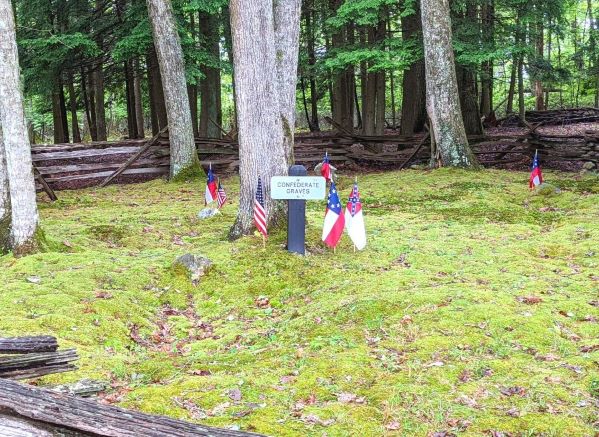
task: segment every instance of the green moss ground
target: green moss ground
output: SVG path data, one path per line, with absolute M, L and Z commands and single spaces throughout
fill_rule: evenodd
M 271 435 L 425 435 L 437 431 L 476 436 L 495 430 L 523 435 L 590 436 L 597 432 L 598 370 L 599 351 L 583 352 L 585 347 L 599 344 L 599 309 L 588 302 L 599 301 L 599 178 L 548 173 L 545 178 L 563 190 L 555 197 L 532 196 L 527 189 L 527 174 L 496 171 L 473 172 L 444 170 L 431 172 L 411 171 L 368 175 L 360 178 L 369 239 L 368 250 L 355 254 L 346 236 L 335 254 L 319 244 L 324 202 L 308 203 L 310 257 L 297 257 L 284 252 L 284 231 L 271 236 L 265 251 L 259 237 L 248 237 L 230 244 L 225 238 L 236 213 L 236 204 L 226 205 L 222 216 L 202 222 L 194 218 L 202 205 L 203 186 L 158 182 L 60 193 L 59 202 L 40 204 L 44 230 L 56 250 L 19 259 L 0 257 L 0 335 L 54 334 L 63 347 L 76 347 L 81 356 L 79 371 L 44 378 L 43 383 L 66 382 L 88 377 L 110 381 L 114 387 L 108 399 L 124 406 L 223 427 L 234 426 Z M 186 252 L 203 253 L 214 261 L 215 267 L 196 289 L 169 269 L 175 257 Z M 230 198 L 237 199 L 237 180 L 226 180 Z M 344 197 L 350 192 L 351 178 L 342 178 L 339 185 Z M 542 301 L 528 304 L 517 298 L 536 296 Z

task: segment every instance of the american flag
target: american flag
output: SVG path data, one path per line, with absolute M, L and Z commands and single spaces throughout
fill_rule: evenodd
M 261 234 L 265 237 L 268 235 L 266 224 L 266 213 L 264 203 L 264 196 L 261 178 L 259 176 L 258 180 L 258 184 L 255 196 L 254 207 L 254 219 L 256 227 Z
M 227 198 L 226 194 L 224 189 L 220 183 L 220 179 L 218 183 L 217 197 L 217 201 L 218 207 L 219 209 L 223 207 L 225 205 Z

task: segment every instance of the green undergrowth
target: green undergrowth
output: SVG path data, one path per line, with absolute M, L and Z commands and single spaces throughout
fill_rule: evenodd
M 275 231 L 264 250 L 258 236 L 227 242 L 227 232 L 235 217 L 236 203 L 226 205 L 220 216 L 200 222 L 195 216 L 203 206 L 203 184 L 153 182 L 59 193 L 60 200 L 52 204 L 40 200 L 44 231 L 57 249 L 19 259 L 0 257 L 0 335 L 51 334 L 57 336 L 62 347 L 76 347 L 80 355 L 79 371 L 43 378 L 47 384 L 94 377 L 111 383 L 106 399 L 118 405 L 222 427 L 236 427 L 275 436 L 424 435 L 445 431 L 460 435 L 478 436 L 501 431 L 516 435 L 589 436 L 596 432 L 599 378 L 597 368 L 599 277 L 599 178 L 550 173 L 544 177 L 562 192 L 550 197 L 532 195 L 527 188 L 528 174 L 490 170 L 476 172 L 445 170 L 408 171 L 366 175 L 359 177 L 370 245 L 356 254 L 346 236 L 334 254 L 319 242 L 325 202 L 308 202 L 308 257 L 293 256 L 284 252 L 285 231 Z M 177 256 L 186 253 L 205 254 L 215 265 L 196 288 L 170 267 Z M 337 184 L 344 198 L 349 194 L 354 175 L 347 175 Z M 230 199 L 238 199 L 237 179 L 223 180 Z

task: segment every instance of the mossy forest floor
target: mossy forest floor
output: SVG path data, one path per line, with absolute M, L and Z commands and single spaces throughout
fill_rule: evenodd
M 562 190 L 556 197 L 534 196 L 527 189 L 527 173 L 486 170 L 482 172 L 408 170 L 359 177 L 370 246 L 356 254 L 346 236 L 335 254 L 319 243 L 325 202 L 308 202 L 308 257 L 293 256 L 284 251 L 285 231 L 274 231 L 264 251 L 261 239 L 252 235 L 230 244 L 225 238 L 236 213 L 235 201 L 224 208 L 222 216 L 200 222 L 195 216 L 203 206 L 203 184 L 169 184 L 164 181 L 60 193 L 60 200 L 52 205 L 40 199 L 43 227 L 55 250 L 19 259 L 0 257 L 0 335 L 53 334 L 63 347 L 76 347 L 81 357 L 78 371 L 44 378 L 41 383 L 69 382 L 89 377 L 106 381 L 112 386 L 103 400 L 123 406 L 222 427 L 237 427 L 274 436 L 298 435 L 336 436 L 429 435 L 440 431 L 462 435 L 590 436 L 597 432 L 599 385 L 599 177 L 548 173 L 546 179 Z M 178 254 L 201 253 L 214 260 L 215 268 L 196 288 L 172 271 L 171 266 Z M 237 199 L 237 179 L 224 180 L 230 199 Z M 338 184 L 344 198 L 349 194 L 352 181 L 349 175 Z

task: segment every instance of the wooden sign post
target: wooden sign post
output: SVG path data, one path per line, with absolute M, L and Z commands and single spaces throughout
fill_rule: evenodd
M 275 176 L 271 178 L 271 197 L 274 199 L 288 200 L 288 229 L 287 248 L 289 252 L 305 255 L 305 228 L 306 218 L 305 214 L 306 206 L 306 200 L 317 200 L 324 199 L 326 192 L 326 182 L 325 178 L 320 176 L 312 177 L 307 176 L 307 171 L 305 167 L 301 165 L 295 165 L 289 168 L 289 176 Z

